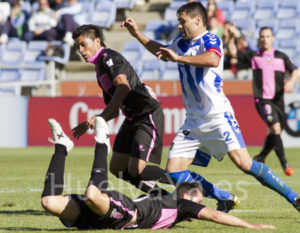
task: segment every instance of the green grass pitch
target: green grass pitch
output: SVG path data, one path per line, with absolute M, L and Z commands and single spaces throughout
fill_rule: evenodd
M 66 229 L 56 217 L 46 213 L 40 206 L 40 195 L 43 187 L 44 177 L 53 152 L 53 147 L 31 147 L 22 149 L 10 149 L 0 148 L 0 232 L 70 232 L 76 229 Z M 227 156 L 221 163 L 213 159 L 207 168 L 193 166 L 191 169 L 200 173 L 208 180 L 239 196 L 241 202 L 237 209 L 230 213 L 234 215 L 255 223 L 274 224 L 278 229 L 272 232 L 300 232 L 300 214 L 283 198 L 274 192 L 262 186 L 253 178 L 244 174 L 234 166 Z M 87 147 L 73 149 L 67 157 L 65 175 L 65 193 L 83 193 L 88 181 L 92 164 L 94 148 Z M 285 176 L 274 153 L 270 154 L 266 162 L 286 183 L 296 191 L 300 193 L 300 148 L 290 148 L 285 150 L 289 161 L 296 173 L 290 177 Z M 155 230 L 155 232 L 192 233 L 207 232 L 259 232 L 255 230 L 250 230 L 225 226 L 203 221 L 181 222 L 174 229 L 160 230 Z M 110 186 L 126 194 L 132 198 L 136 197 L 141 193 L 130 185 L 109 175 Z M 204 204 L 212 208 L 216 208 L 216 201 L 204 198 Z M 162 167 L 166 166 L 167 149 L 164 149 Z M 259 152 L 259 148 L 248 148 L 252 156 Z M 152 230 L 134 230 L 134 232 L 153 232 Z M 174 189 L 170 186 L 165 186 L 169 191 Z M 110 230 L 100 232 L 116 232 Z M 93 230 L 83 232 L 97 232 Z M 132 232 L 130 229 L 125 232 Z M 272 230 L 263 230 L 267 232 Z

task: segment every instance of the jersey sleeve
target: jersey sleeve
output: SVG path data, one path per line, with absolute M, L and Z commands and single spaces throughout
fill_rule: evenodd
M 129 65 L 128 63 L 126 64 L 125 59 L 124 60 L 120 54 L 113 53 L 109 53 L 104 59 L 103 64 L 105 70 L 111 80 L 113 81 L 115 77 L 116 77 L 120 74 L 124 74 L 127 75 L 126 72 L 126 65 L 128 65 Z
M 178 208 L 178 212 L 181 217 L 186 218 L 193 218 L 198 219 L 200 218 L 200 214 L 199 214 L 202 209 L 206 208 L 207 207 L 201 204 L 196 203 L 189 200 L 181 199 L 180 198 L 177 202 Z
M 288 56 L 284 53 L 282 53 L 285 66 L 286 70 L 288 70 L 291 74 L 293 71 L 293 70 L 297 69 L 297 68 L 291 61 Z
M 221 49 L 222 44 L 220 39 L 216 35 L 209 33 L 207 33 L 204 37 L 203 35 L 204 46 L 206 50 L 206 52 L 213 52 L 217 54 L 220 58 L 222 55 L 222 47 Z

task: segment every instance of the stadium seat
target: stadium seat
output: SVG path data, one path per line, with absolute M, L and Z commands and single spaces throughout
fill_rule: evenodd
M 21 70 L 22 69 L 14 68 L 12 69 L 6 68 L 0 70 L 0 82 L 13 82 L 18 81 L 20 80 Z
M 217 8 L 222 10 L 225 18 L 226 20 L 230 20 L 231 19 L 231 15 L 234 9 L 234 2 L 232 1 L 221 1 L 217 2 Z
M 271 19 L 276 12 L 277 12 L 278 6 L 278 1 L 276 0 L 271 1 L 267 0 L 263 0 L 261 1 L 257 1 L 256 4 L 256 9 L 253 15 L 254 19 L 258 20 L 265 19 Z
M 147 60 L 143 62 L 143 64 L 141 74 L 141 79 L 146 80 L 155 80 L 160 79 L 162 72 L 164 68 L 164 62 L 161 61 L 156 59 L 157 60 Z
M 15 66 L 19 66 L 21 62 L 22 61 L 24 56 L 24 52 L 23 50 L 15 49 L 8 49 L 6 48 L 3 52 L 3 54 L 1 58 L 0 63 L 1 67 Z
M 39 60 L 44 61 L 54 61 L 60 64 L 65 65 L 69 63 L 70 55 L 70 49 L 71 51 L 70 45 L 61 41 L 51 41 L 51 45 L 58 46 L 60 46 L 61 47 L 63 51 L 63 55 L 62 57 L 54 56 L 47 56 L 43 55 L 39 56 Z
M 101 0 L 96 3 L 96 7 L 91 15 L 88 19 L 89 23 L 98 25 L 99 26 L 108 29 L 115 23 L 116 19 L 116 5 L 114 2 L 106 0 Z
M 162 39 L 167 38 L 168 31 L 168 27 L 169 25 L 167 21 L 149 21 L 146 25 L 145 29 L 144 30 L 144 34 L 151 39 L 155 40 L 159 40 Z
M 113 0 L 114 4 L 115 3 L 117 8 L 120 9 L 133 9 L 134 5 L 135 6 L 137 2 L 137 0 Z
M 161 80 L 179 80 L 179 74 L 178 70 L 177 63 L 171 62 L 166 62 L 165 67 L 161 76 Z
M 231 19 L 231 20 L 235 21 L 243 19 L 246 19 L 251 17 L 251 13 L 249 9 L 245 8 L 246 9 L 241 8 L 243 9 L 235 9 L 232 14 Z
M 237 27 L 241 29 L 242 33 L 245 35 L 254 37 L 255 30 L 256 28 L 255 21 L 252 19 L 239 19 L 241 20 L 237 20 L 233 21 Z
M 279 39 L 286 39 L 297 38 L 297 34 L 296 33 L 293 29 L 294 28 L 282 28 L 278 29 L 278 30 L 276 34 L 276 38 Z
M 12 50 L 19 50 L 23 52 L 25 52 L 25 51 L 27 47 L 27 43 L 24 41 L 22 41 L 17 39 L 15 40 L 9 40 L 7 45 L 7 49 Z
M 34 39 L 32 42 L 31 40 L 28 44 L 28 49 L 31 50 L 45 51 L 48 45 L 48 42 L 46 41 L 41 40 L 41 41 L 36 40 L 36 42 Z
M 93 12 L 95 7 L 95 2 L 87 2 L 83 1 L 85 2 L 81 2 L 82 8 L 84 12 L 88 15 L 92 15 Z
M 276 19 L 270 18 L 272 19 L 265 19 L 257 20 L 257 28 L 259 29 L 263 27 L 269 27 L 273 29 L 274 34 L 276 34 L 278 29 L 278 21 Z
M 294 19 L 283 19 L 279 20 L 279 28 L 283 28 L 283 29 L 287 28 L 291 28 L 292 29 L 296 32 L 300 32 L 300 28 L 299 21 L 298 21 Z
M 159 58 L 157 58 L 151 53 L 147 50 L 144 50 L 142 53 L 141 60 L 144 61 L 152 61 L 150 60 L 154 61 L 158 59 Z
M 20 81 L 25 82 L 23 85 L 24 86 L 29 86 L 25 84 L 29 81 L 31 82 L 36 81 L 40 81 L 45 80 L 46 75 L 45 74 L 45 69 L 33 68 L 25 68 L 27 69 L 23 69 L 23 70 L 20 77 Z M 31 86 L 32 86 L 32 84 L 28 85 Z M 36 86 L 40 86 L 38 85 L 33 85 Z
M 20 96 L 21 94 L 21 90 L 20 86 L 15 86 L 17 87 L 10 86 L 12 87 L 1 87 L 0 90 L 0 95 L 1 97 L 6 96 Z
M 278 4 L 278 11 L 276 17 L 279 19 L 285 19 L 289 18 L 291 19 L 295 17 L 297 12 L 300 12 L 300 3 L 299 1 L 287 0 L 280 0 Z
M 125 43 L 124 47 L 121 52 L 121 53 L 128 61 L 132 62 L 136 60 L 139 60 L 144 49 L 142 45 L 139 42 L 135 41 L 129 41 Z

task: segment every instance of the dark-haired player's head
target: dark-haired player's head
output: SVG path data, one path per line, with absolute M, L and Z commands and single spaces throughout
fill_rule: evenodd
M 78 49 L 83 58 L 87 61 L 95 55 L 98 50 L 102 47 L 106 47 L 104 42 L 104 38 L 103 33 L 101 28 L 95 25 L 83 25 L 79 27 L 74 31 L 72 36 L 73 38 L 76 42 L 76 46 Z
M 274 40 L 275 40 L 272 28 L 270 27 L 262 27 L 259 32 L 258 47 L 263 51 L 271 51 L 273 48 L 272 43 L 273 45 Z
M 190 40 L 198 36 L 204 32 L 206 31 L 207 18 L 207 14 L 206 10 L 203 5 L 199 2 L 191 2 L 182 6 L 177 10 L 177 14 L 179 23 L 178 28 L 181 32 L 184 40 Z
M 175 191 L 178 199 L 182 198 L 183 199 L 190 200 L 199 204 L 203 203 L 202 202 L 203 196 L 201 188 L 198 183 L 191 183 L 185 182 L 183 183 L 182 183 L 177 187 Z

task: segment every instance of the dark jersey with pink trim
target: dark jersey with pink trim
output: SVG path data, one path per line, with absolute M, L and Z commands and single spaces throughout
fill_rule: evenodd
M 253 71 L 253 90 L 255 98 L 280 100 L 284 93 L 284 77 L 286 71 L 291 72 L 297 68 L 290 60 L 286 54 L 274 49 L 270 52 L 256 51 L 250 51 L 246 52 L 239 50 L 238 53 L 238 59 L 248 63 L 251 67 Z
M 150 197 L 146 196 L 142 198 L 135 200 L 134 201 L 138 211 L 137 224 L 137 228 L 165 229 L 173 226 L 177 223 L 183 221 L 188 218 L 199 218 L 199 213 L 205 206 L 196 203 L 188 200 L 182 199 L 177 199 L 172 195 L 166 195 L 168 196 L 156 197 Z
M 119 53 L 113 50 L 109 49 L 103 49 L 99 54 L 95 64 L 96 65 L 97 79 L 99 85 L 102 89 L 105 102 L 107 104 L 109 103 L 114 93 L 116 88 L 113 84 L 113 81 L 115 77 L 121 74 L 126 75 L 128 82 L 130 86 L 131 90 L 123 102 L 121 106 L 122 111 L 127 117 L 132 118 L 143 115 L 154 110 L 160 106 L 160 102 L 158 101 L 154 92 L 146 84 L 142 82 L 133 68 L 125 58 Z

